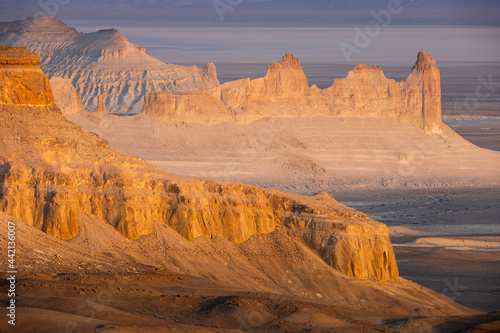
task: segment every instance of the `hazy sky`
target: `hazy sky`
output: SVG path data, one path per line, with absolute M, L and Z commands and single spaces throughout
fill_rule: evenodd
M 283 54 L 292 53 L 305 63 L 344 63 L 399 64 L 410 67 L 420 49 L 428 51 L 440 62 L 459 62 L 463 61 L 500 62 L 500 0 L 354 0 L 350 1 L 328 0 L 87 0 L 0 0 L 0 21 L 8 21 L 34 16 L 53 16 L 82 31 L 89 32 L 104 28 L 117 28 L 133 43 L 146 47 L 147 53 L 163 61 L 177 63 L 238 62 L 269 63 L 280 59 Z
M 471 26 L 500 25 L 500 1 L 495 0 L 323 0 L 1 0 L 0 5 L 0 21 L 14 20 L 43 14 L 56 17 L 62 20 L 111 21 L 124 20 L 128 22 L 137 21 L 141 25 L 148 24 L 155 25 L 260 25 L 345 25 L 364 24 L 373 19 L 372 11 L 378 13 L 387 9 L 394 1 L 401 1 L 403 10 L 391 16 L 391 24 L 400 25 L 440 25 Z

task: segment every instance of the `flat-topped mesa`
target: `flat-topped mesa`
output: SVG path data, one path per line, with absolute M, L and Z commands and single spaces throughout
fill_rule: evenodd
M 107 92 L 107 109 L 109 113 L 137 113 L 142 111 L 144 96 L 149 91 L 188 92 L 201 87 L 210 88 L 219 86 L 215 66 L 209 65 L 204 68 L 168 64 L 146 54 L 144 47 L 129 42 L 125 36 L 115 29 L 105 29 L 89 33 L 81 32 L 52 17 L 39 17 L 16 21 L 0 23 L 0 45 L 23 46 L 40 57 L 42 70 L 50 77 L 59 77 L 71 80 L 72 86 L 82 95 L 82 102 L 87 110 L 96 110 L 98 101 L 98 93 Z
M 30 52 L 24 47 L 16 47 L 0 46 L 0 66 L 16 66 L 20 67 L 29 66 L 39 66 L 40 62 L 39 58 L 34 53 Z
M 175 96 L 176 102 L 161 106 L 162 101 L 171 100 L 167 93 L 158 93 L 155 98 L 146 100 L 143 111 L 146 114 L 153 114 L 166 120 L 202 123 L 211 125 L 215 122 L 232 121 L 238 123 L 247 123 L 268 117 L 314 117 L 319 116 L 365 118 L 391 118 L 410 123 L 430 134 L 442 134 L 441 105 L 441 96 L 439 70 L 432 57 L 426 52 L 421 52 L 411 74 L 405 82 L 399 82 L 386 78 L 380 66 L 358 65 L 344 78 L 335 79 L 331 88 L 319 89 L 315 86 L 309 88 L 308 81 L 298 60 L 290 54 L 286 54 L 280 61 L 269 66 L 266 76 L 255 80 L 245 79 L 226 83 L 216 89 L 195 91 L 190 95 Z M 210 95 L 209 91 L 213 92 L 211 102 L 204 98 L 197 99 L 197 95 L 202 96 Z M 216 113 L 218 117 L 211 117 L 208 113 Z M 197 117 L 193 117 L 193 110 L 197 110 Z M 182 99 L 190 99 L 188 103 Z
M 39 67 L 40 61 L 38 57 L 23 47 L 10 47 L 0 46 L 0 104 L 11 104 L 20 105 L 24 104 L 35 105 L 51 105 L 54 101 L 48 78 L 44 74 Z
M 53 236 L 66 240 L 78 235 L 82 219 L 93 219 L 98 223 L 107 223 L 131 240 L 154 232 L 154 222 L 164 223 L 190 241 L 200 237 L 209 239 L 219 237 L 235 243 L 245 242 L 254 235 L 271 233 L 277 229 L 302 241 L 337 271 L 355 278 L 382 280 L 394 280 L 398 278 L 397 266 L 386 226 L 362 214 L 335 201 L 331 195 L 324 194 L 314 197 L 304 197 L 299 195 L 265 189 L 256 186 L 197 179 L 168 174 L 138 158 L 134 158 L 110 148 L 106 141 L 65 119 L 55 104 L 45 105 L 32 105 L 29 100 L 23 100 L 16 105 L 0 104 L 0 209 L 10 215 Z M 22 76 L 17 79 L 15 89 L 30 83 L 30 79 Z M 212 90 L 205 89 L 196 94 L 206 94 L 208 99 L 212 98 Z M 24 72 L 23 66 L 14 68 L 19 72 Z M 195 96 L 195 94 L 180 94 L 177 96 Z M 21 60 L 26 50 L 20 49 Z M 38 69 L 40 77 L 45 75 Z

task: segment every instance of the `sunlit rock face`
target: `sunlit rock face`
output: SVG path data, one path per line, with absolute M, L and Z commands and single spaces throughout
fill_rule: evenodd
M 54 102 L 48 79 L 40 69 L 40 61 L 36 55 L 30 52 L 25 48 L 12 48 L 0 46 L 0 65 L 2 69 L 0 72 L 0 103 L 12 105 L 49 105 Z
M 439 70 L 433 58 L 426 52 L 420 52 L 416 64 L 406 81 L 400 82 L 386 78 L 380 66 L 359 65 L 349 72 L 346 78 L 336 79 L 331 87 L 322 90 L 315 86 L 309 87 L 308 81 L 298 60 L 289 54 L 285 55 L 280 62 L 270 65 L 266 77 L 253 80 L 245 79 L 226 83 L 219 87 L 211 89 L 199 89 L 191 94 L 151 93 L 145 97 L 144 113 L 166 120 L 211 124 L 229 121 L 240 123 L 247 123 L 267 117 L 313 117 L 318 116 L 363 118 L 363 117 L 400 119 L 422 129 L 427 133 L 442 133 L 440 75 Z
M 423 51 L 418 53 L 418 59 L 413 68 L 412 72 L 406 81 L 407 91 L 406 97 L 408 110 L 414 110 L 414 115 L 409 115 L 409 118 L 413 120 L 413 124 L 422 128 L 428 133 L 437 134 L 442 133 L 443 127 L 441 109 L 441 94 L 440 71 L 433 58 L 429 53 Z
M 36 17 L 20 21 L 0 23 L 0 45 L 17 46 L 24 46 L 40 57 L 42 70 L 49 78 L 58 77 L 69 79 L 74 87 L 80 95 L 86 110 L 95 111 L 98 107 L 98 96 L 107 93 L 106 106 L 109 113 L 139 113 L 143 106 L 143 97 L 148 91 L 186 92 L 200 87 L 211 88 L 219 85 L 215 65 L 209 64 L 203 68 L 166 64 L 157 59 L 146 54 L 144 47 L 132 44 L 117 29 L 108 29 L 90 33 L 82 33 L 60 21 L 52 17 Z
M 47 87 L 36 91 L 36 96 L 44 96 L 39 105 L 31 104 L 33 97 L 18 97 L 15 104 L 9 100 L 0 102 L 0 210 L 64 241 L 78 235 L 81 215 L 86 212 L 111 225 L 129 239 L 135 239 L 151 233 L 155 222 L 165 223 L 187 239 L 222 237 L 236 243 L 244 242 L 254 235 L 269 233 L 278 228 L 282 228 L 318 253 L 333 268 L 351 277 L 384 280 L 398 278 L 398 272 L 387 229 L 383 224 L 373 221 L 366 215 L 344 206 L 326 194 L 310 197 L 263 189 L 256 186 L 189 178 L 166 173 L 140 159 L 123 154 L 109 147 L 106 141 L 66 120 L 53 101 L 46 77 L 36 67 L 36 57 L 22 48 L 2 48 L 0 55 L 1 62 L 0 75 L 23 69 L 23 63 L 30 62 L 31 69 Z M 19 84 L 9 86 L 10 96 L 22 96 L 26 86 L 32 83 L 31 76 L 19 78 Z M 19 61 L 14 60 L 12 55 L 19 56 Z

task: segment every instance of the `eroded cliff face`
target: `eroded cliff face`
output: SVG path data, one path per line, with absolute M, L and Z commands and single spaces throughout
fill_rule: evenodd
M 47 105 L 0 103 L 0 208 L 5 212 L 53 236 L 66 240 L 75 237 L 79 231 L 79 223 L 82 213 L 89 213 L 111 225 L 129 239 L 136 239 L 153 231 L 155 222 L 165 223 L 187 239 L 222 237 L 236 243 L 244 242 L 254 235 L 269 233 L 278 228 L 284 228 L 289 233 L 309 246 L 336 270 L 353 277 L 382 280 L 398 278 L 398 272 L 386 227 L 363 214 L 342 205 L 326 194 L 310 197 L 263 189 L 255 186 L 196 179 L 168 174 L 138 158 L 130 157 L 109 147 L 106 141 L 66 120 L 51 99 Z M 22 84 L 12 89 L 22 89 Z M 0 66 L 1 73 L 5 66 Z
M 48 79 L 40 69 L 40 61 L 36 55 L 26 50 L 26 48 L 12 48 L 0 46 L 0 65 L 2 69 L 0 72 L 0 104 L 6 104 L 19 105 L 23 104 L 34 105 L 48 105 L 54 102 Z
M 420 52 L 413 70 L 405 82 L 399 82 L 386 78 L 380 66 L 359 65 L 349 72 L 346 78 L 336 79 L 331 87 L 322 90 L 315 86 L 309 87 L 307 79 L 298 60 L 288 53 L 281 61 L 270 66 L 265 77 L 253 80 L 247 79 L 230 82 L 213 89 L 198 90 L 189 95 L 175 95 L 176 103 L 163 102 L 172 100 L 174 95 L 169 93 L 155 93 L 154 98 L 146 96 L 143 112 L 170 121 L 180 121 L 207 124 L 229 121 L 240 123 L 247 123 L 267 117 L 313 117 L 318 116 L 341 117 L 380 117 L 398 119 L 409 123 L 429 133 L 437 134 L 442 133 L 440 75 L 439 70 L 433 58 L 426 52 Z M 208 95 L 215 96 L 209 100 L 203 97 Z
M 166 64 L 146 54 L 144 47 L 132 44 L 117 29 L 106 29 L 91 33 L 82 33 L 60 21 L 51 17 L 37 17 L 19 21 L 0 23 L 0 45 L 24 46 L 40 57 L 42 70 L 51 78 L 58 77 L 69 79 L 79 94 L 87 111 L 95 111 L 98 107 L 98 96 L 104 92 L 107 93 L 106 108 L 111 113 L 137 113 L 142 110 L 144 95 L 150 91 L 187 92 L 200 87 L 210 88 L 219 86 L 215 67 L 212 63 L 203 68 Z
M 74 88 L 70 79 L 65 79 L 55 76 L 50 79 L 50 86 L 52 90 L 54 101 L 63 114 L 72 114 L 80 112 L 85 110 L 84 106 L 81 99 L 81 93 L 78 93 L 75 88 Z

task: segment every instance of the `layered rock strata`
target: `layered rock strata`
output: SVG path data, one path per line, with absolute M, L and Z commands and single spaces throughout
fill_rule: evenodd
M 27 51 L 25 48 L 12 48 L 0 46 L 0 53 L 2 56 L 0 59 L 0 65 L 2 69 L 0 72 L 0 103 L 18 105 L 24 104 L 33 105 L 47 105 L 53 102 L 53 98 L 48 79 L 40 69 L 40 61 L 36 55 Z
M 138 158 L 130 157 L 109 147 L 107 142 L 94 134 L 86 132 L 64 118 L 48 93 L 44 104 L 30 105 L 30 97 L 22 98 L 23 83 L 11 88 L 19 98 L 13 103 L 0 103 L 0 210 L 54 236 L 66 240 L 75 237 L 79 231 L 79 223 L 82 213 L 92 214 L 115 228 L 130 240 L 152 233 L 155 222 L 165 223 L 187 239 L 222 237 L 236 243 L 245 242 L 253 235 L 273 232 L 277 228 L 282 228 L 308 245 L 336 270 L 353 277 L 383 280 L 398 278 L 398 272 L 386 225 L 372 220 L 366 215 L 344 206 L 326 194 L 310 197 L 263 189 L 256 186 L 211 181 L 168 174 Z M 0 55 L 20 52 L 19 56 L 32 57 L 32 53 L 19 49 L 5 49 Z M 0 67 L 0 76 L 12 68 L 4 65 Z
M 378 117 L 398 119 L 422 129 L 427 133 L 438 134 L 442 132 L 441 107 L 440 72 L 433 58 L 426 52 L 419 52 L 416 64 L 405 82 L 399 82 L 386 78 L 380 66 L 359 65 L 349 72 L 346 78 L 336 79 L 331 87 L 322 90 L 315 86 L 309 87 L 308 81 L 298 60 L 289 54 L 285 55 L 280 62 L 270 65 L 266 77 L 253 80 L 245 79 L 226 83 L 218 87 L 210 89 L 198 89 L 190 94 L 178 94 L 153 92 L 145 94 L 144 114 L 151 115 L 167 121 L 179 121 L 211 125 L 215 123 L 226 122 L 247 123 L 267 117 L 313 117 L 318 116 L 341 117 Z
M 186 92 L 199 87 L 211 88 L 219 85 L 214 64 L 209 64 L 203 68 L 166 64 L 157 59 L 146 54 L 144 47 L 132 44 L 117 29 L 106 29 L 91 33 L 82 33 L 60 21 L 51 17 L 35 17 L 26 20 L 0 23 L 0 45 L 15 46 L 25 46 L 32 52 L 40 56 L 42 69 L 50 78 L 57 77 L 68 79 L 81 95 L 84 106 L 89 111 L 95 111 L 98 106 L 98 96 L 103 92 L 107 93 L 107 110 L 111 113 L 139 113 L 143 106 L 143 98 L 146 92 L 153 91 Z

